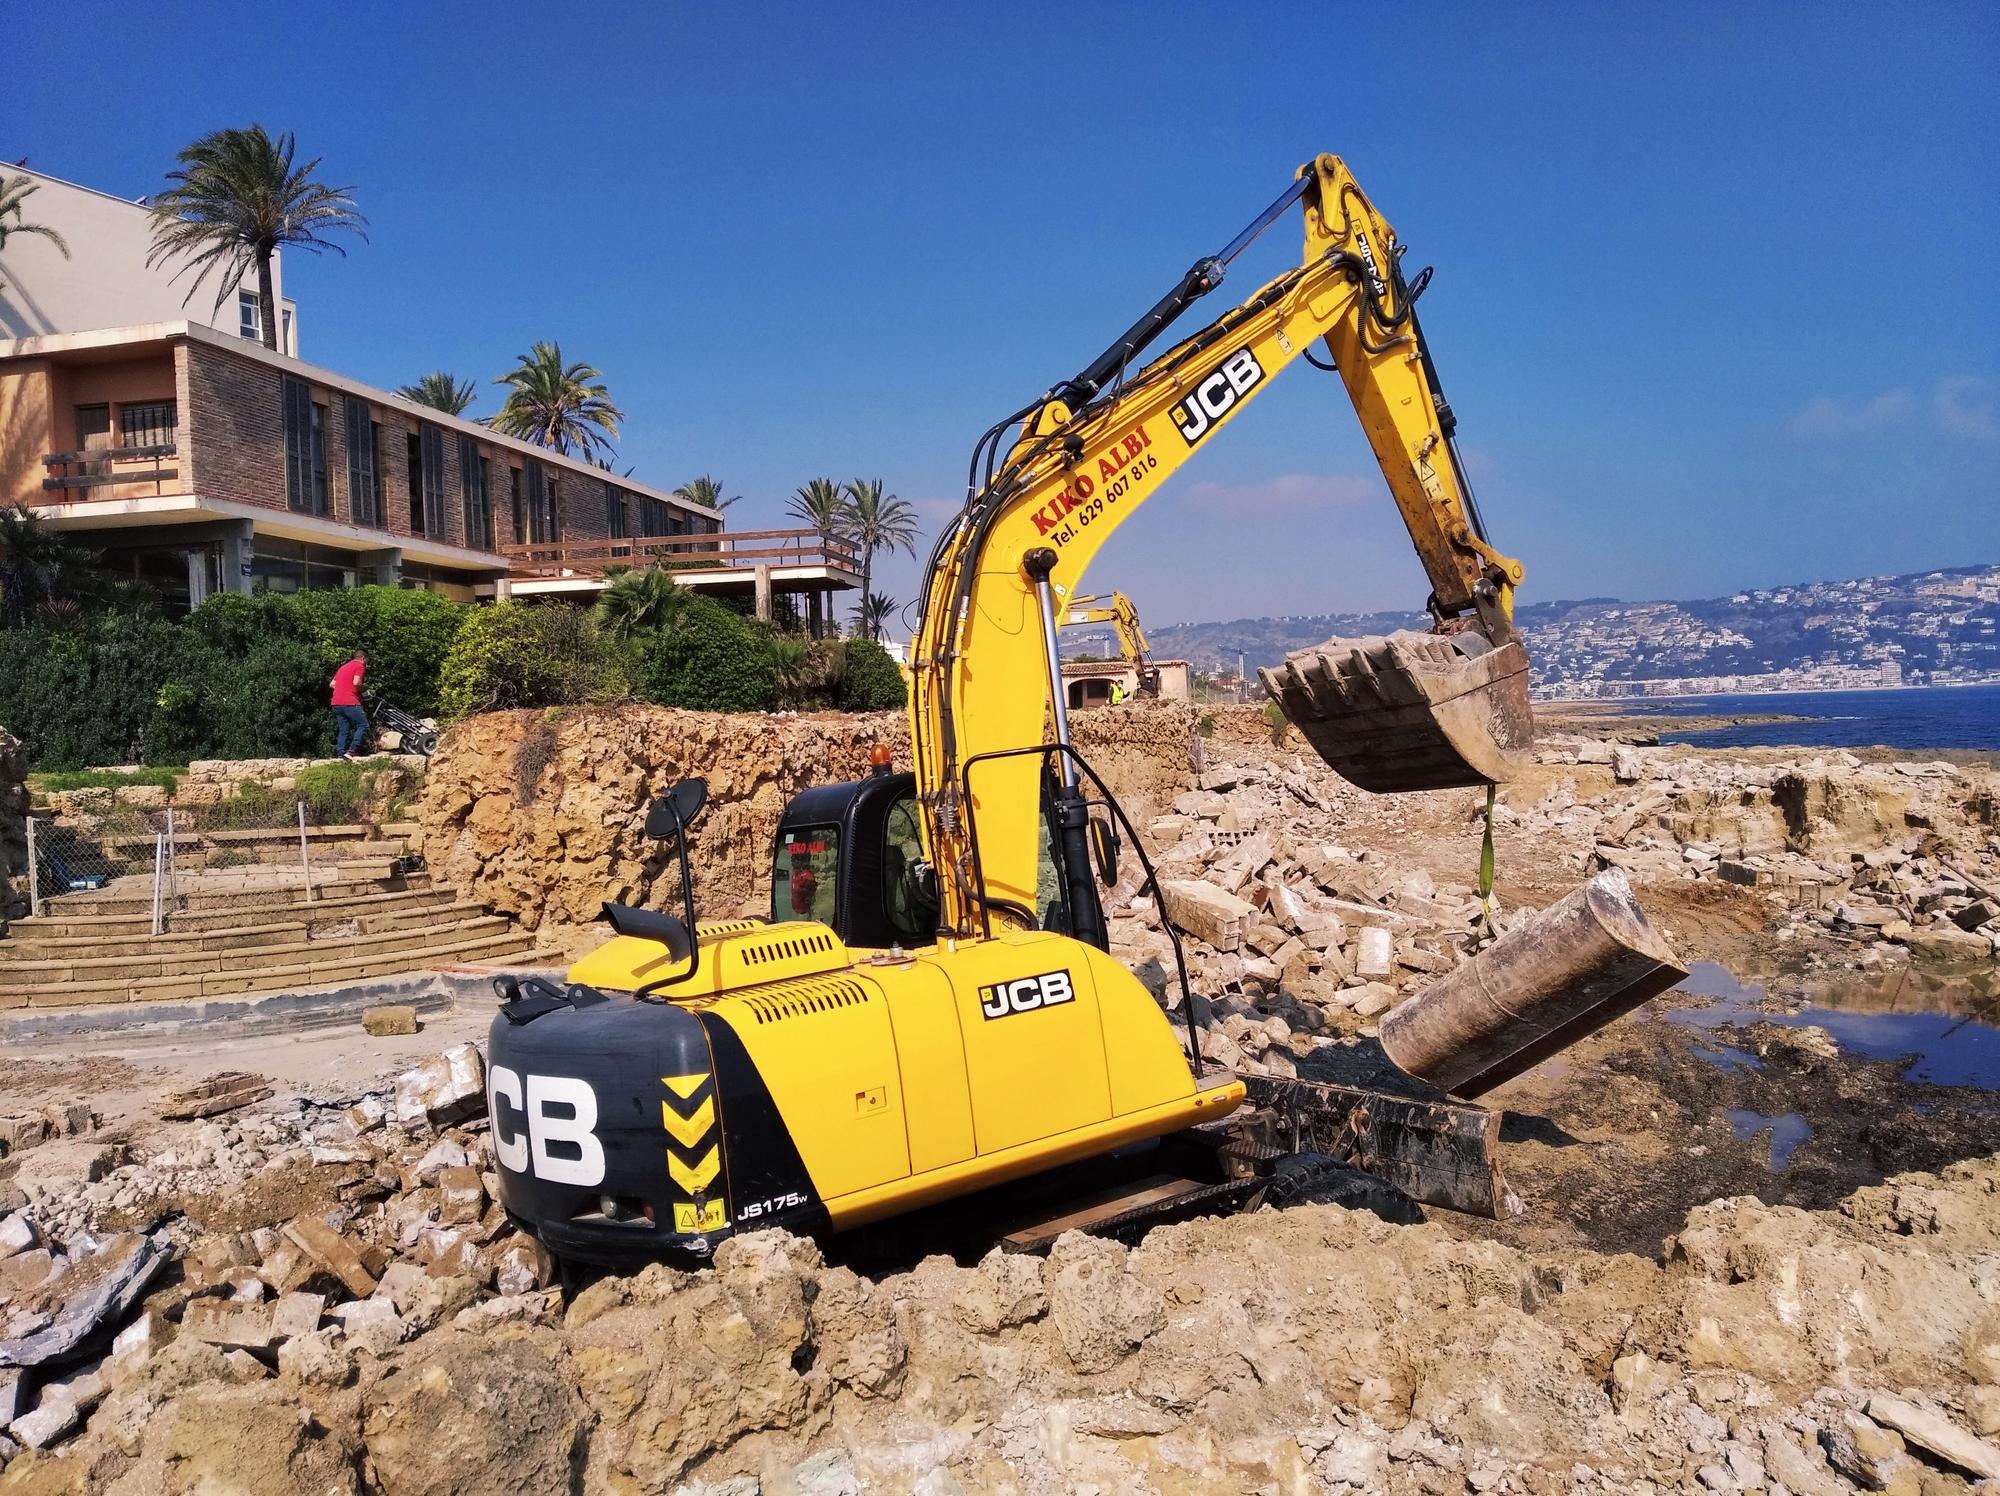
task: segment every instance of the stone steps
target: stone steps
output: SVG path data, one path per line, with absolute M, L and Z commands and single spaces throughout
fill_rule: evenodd
M 458 896 L 448 888 L 423 886 L 380 892 L 344 894 L 338 892 L 305 905 L 296 898 L 297 889 L 273 890 L 274 898 L 260 898 L 254 911 L 244 909 L 242 895 L 223 907 L 177 910 L 167 918 L 170 935 L 268 925 L 275 918 L 319 923 L 334 917 L 357 917 L 367 913 L 451 906 Z M 16 939 L 42 940 L 77 938 L 101 939 L 130 934 L 144 936 L 150 929 L 150 903 L 144 912 L 131 914 L 67 915 L 49 914 L 12 921 L 10 931 Z
M 71 982 L 44 983 L 31 987 L 14 984 L 0 985 L 0 1008 L 45 1008 L 111 1003 L 198 999 L 247 993 L 299 990 L 402 974 L 423 968 L 524 958 L 553 959 L 552 952 L 536 951 L 532 933 L 509 927 L 496 915 L 500 930 L 442 939 L 446 931 L 423 931 L 419 949 L 380 951 L 371 940 L 314 943 L 319 959 L 264 966 L 237 964 L 226 970 L 81 983 Z
M 177 899 L 180 915 L 210 911 L 241 911 L 247 903 L 264 910 L 283 905 L 306 904 L 304 882 L 273 882 L 268 875 L 245 874 L 242 887 L 220 886 L 210 874 L 206 888 L 193 875 L 183 875 L 187 887 Z M 315 891 L 336 890 L 330 897 L 343 898 L 372 893 L 396 893 L 429 888 L 429 878 L 422 873 L 394 877 L 390 870 L 393 859 L 356 859 L 315 868 Z M 107 917 L 141 917 L 150 922 L 152 895 L 148 876 L 144 893 L 115 891 L 58 895 L 44 900 L 41 919 L 62 920 Z M 372 890 L 361 885 L 376 884 Z
M 427 923 L 418 927 L 372 934 L 356 933 L 315 940 L 305 939 L 260 946 L 105 954 L 116 946 L 49 959 L 11 960 L 0 966 L 0 997 L 54 982 L 76 986 L 113 985 L 139 978 L 194 975 L 269 966 L 288 966 L 313 957 L 336 960 L 359 950 L 377 954 L 420 953 L 435 941 L 495 933 L 509 928 L 504 917 L 481 914 L 449 924 Z
M 179 919 L 166 935 L 150 936 L 146 921 L 135 920 L 131 929 L 87 934 L 43 935 L 17 928 L 13 938 L 0 943 L 0 977 L 16 963 L 62 961 L 109 951 L 111 941 L 123 954 L 169 956 L 190 952 L 244 950 L 326 938 L 312 933 L 333 926 L 353 925 L 355 934 L 369 935 L 398 930 L 441 927 L 486 915 L 481 905 L 451 901 L 449 894 L 423 903 L 372 909 L 363 901 L 347 907 L 332 904 L 303 906 L 299 917 L 258 924 L 229 923 L 246 917 L 207 915 L 207 928 L 181 929 Z

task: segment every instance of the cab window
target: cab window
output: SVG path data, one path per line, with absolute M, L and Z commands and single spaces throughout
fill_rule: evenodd
M 915 794 L 897 800 L 886 817 L 883 859 L 883 891 L 886 921 L 904 944 L 925 945 L 935 940 L 938 911 L 932 886 L 920 876 L 925 861 L 919 826 Z
M 773 877 L 772 922 L 818 921 L 832 926 L 835 916 L 840 836 L 838 826 L 824 826 L 783 831 L 777 844 Z

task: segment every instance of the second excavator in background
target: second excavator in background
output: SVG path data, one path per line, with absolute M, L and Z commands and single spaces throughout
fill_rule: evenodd
M 1157 698 L 1160 693 L 1161 672 L 1155 665 L 1135 607 L 1123 592 L 1115 590 L 1106 596 L 1090 594 L 1070 597 L 1064 608 L 1060 626 L 1069 627 L 1110 624 L 1118 641 L 1122 659 L 1135 673 L 1137 694 L 1144 698 Z

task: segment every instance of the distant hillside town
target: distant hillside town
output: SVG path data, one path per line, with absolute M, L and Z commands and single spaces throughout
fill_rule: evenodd
M 1534 661 L 1537 696 L 1566 699 L 2000 683 L 2000 563 L 1896 576 L 1792 584 L 1697 601 L 1624 602 L 1604 598 L 1524 604 L 1518 614 Z M 1188 659 L 1197 671 L 1223 677 L 1279 663 L 1287 652 L 1319 643 L 1327 638 L 1426 626 L 1418 612 L 1320 615 L 1157 626 L 1150 631 L 1157 652 Z

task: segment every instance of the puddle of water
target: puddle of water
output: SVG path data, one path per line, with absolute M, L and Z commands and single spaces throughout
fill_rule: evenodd
M 1817 978 L 1810 987 L 1802 979 L 1785 979 L 1793 989 L 1780 1011 L 1769 1011 L 1765 986 L 1743 982 L 1715 963 L 1697 962 L 1680 990 L 1714 998 L 1708 1006 L 1671 1012 L 1672 1021 L 1705 1033 L 1726 1025 L 1765 1021 L 1784 1026 L 1822 1026 L 1845 1050 L 1877 1060 L 1911 1059 L 1906 1078 L 1916 1083 L 2000 1090 L 2000 1001 L 1991 972 L 1959 978 L 1935 977 L 1906 971 Z M 1700 1045 L 1697 1054 L 1726 1068 L 1740 1068 L 1720 1059 L 1720 1046 Z
M 1797 1113 L 1768 1116 L 1746 1109 L 1729 1109 L 1726 1114 L 1735 1135 L 1739 1140 L 1750 1140 L 1768 1130 L 1771 1140 L 1771 1168 L 1777 1172 L 1784 1171 L 1793 1152 L 1813 1135 L 1811 1125 Z

